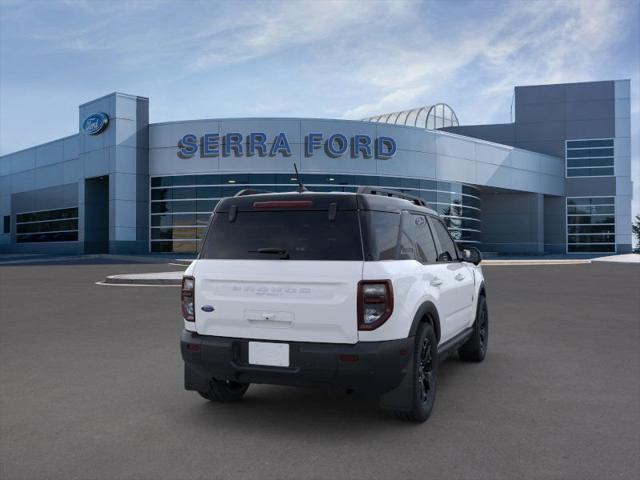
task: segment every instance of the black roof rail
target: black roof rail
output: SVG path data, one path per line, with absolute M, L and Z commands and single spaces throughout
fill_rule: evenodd
M 242 189 L 235 194 L 234 197 L 238 197 L 242 196 L 259 194 L 272 193 L 274 192 L 264 190 L 254 189 Z
M 397 198 L 407 200 L 419 206 L 430 208 L 426 202 L 422 199 L 418 197 L 401 192 L 392 190 L 389 190 L 373 186 L 362 186 L 358 187 L 357 194 L 366 194 L 383 196 Z

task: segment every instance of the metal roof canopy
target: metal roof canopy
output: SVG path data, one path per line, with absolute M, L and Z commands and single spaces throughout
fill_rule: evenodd
M 429 105 L 413 109 L 374 116 L 363 119 L 365 121 L 419 127 L 431 130 L 447 127 L 459 125 L 458 117 L 450 106 L 444 103 L 436 103 L 438 104 Z

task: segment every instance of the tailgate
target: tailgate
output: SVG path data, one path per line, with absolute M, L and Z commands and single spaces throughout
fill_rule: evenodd
M 357 285 L 362 277 L 363 261 L 235 260 L 201 260 L 197 262 L 194 274 L 196 281 L 195 293 L 196 331 L 204 335 L 271 340 L 331 343 L 356 343 L 358 338 L 357 331 Z

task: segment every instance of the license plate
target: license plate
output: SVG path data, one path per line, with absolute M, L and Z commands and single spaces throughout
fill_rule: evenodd
M 253 342 L 249 341 L 249 364 L 270 366 L 289 367 L 290 363 L 289 356 L 289 344 L 283 343 Z

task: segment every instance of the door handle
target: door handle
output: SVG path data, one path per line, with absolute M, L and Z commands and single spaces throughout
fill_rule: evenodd
M 435 277 L 430 281 L 430 285 L 436 287 L 442 285 L 443 281 L 437 277 Z
M 459 273 L 457 274 L 456 274 L 454 278 L 458 281 L 461 281 L 465 279 L 465 276 L 463 274 Z

